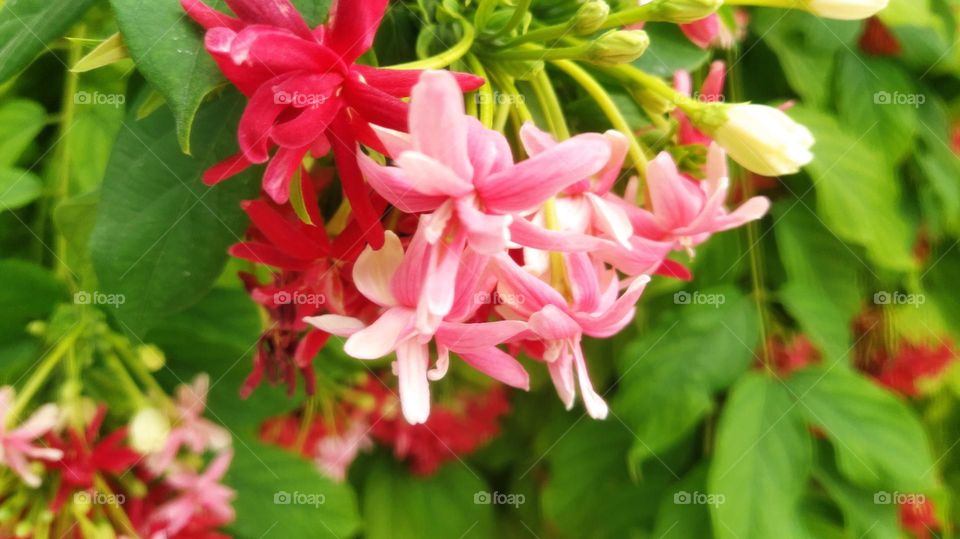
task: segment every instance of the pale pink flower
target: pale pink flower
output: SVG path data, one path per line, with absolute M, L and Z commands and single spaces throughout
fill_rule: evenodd
M 153 534 L 153 538 L 173 537 L 186 527 L 195 516 L 202 515 L 205 521 L 215 522 L 219 525 L 228 523 L 234 519 L 234 511 L 230 503 L 236 492 L 220 483 L 228 468 L 233 456 L 232 451 L 224 451 L 212 461 L 204 472 L 200 473 L 191 470 L 181 469 L 172 472 L 166 479 L 167 484 L 178 492 L 178 496 L 172 500 L 161 505 L 151 517 L 151 529 L 160 529 Z
M 59 411 L 55 404 L 45 404 L 40 407 L 24 422 L 17 428 L 10 430 L 9 424 L 11 409 L 15 401 L 15 389 L 8 386 L 0 389 L 0 450 L 0 463 L 9 467 L 28 485 L 35 488 L 41 484 L 41 479 L 31 469 L 29 460 L 57 461 L 62 458 L 63 452 L 58 449 L 39 446 L 33 443 L 55 427 L 58 421 Z
M 231 445 L 231 437 L 226 429 L 203 417 L 210 384 L 209 376 L 200 373 L 190 385 L 181 385 L 177 390 L 175 402 L 177 414 L 174 420 L 174 425 L 169 434 L 164 448 L 158 453 L 149 457 L 147 461 L 149 468 L 155 473 L 160 474 L 172 464 L 181 448 L 185 447 L 194 454 L 202 454 L 205 450 L 220 451 Z
M 702 181 L 693 180 L 679 172 L 671 156 L 664 151 L 650 162 L 647 169 L 647 184 L 652 212 L 643 209 L 626 207 L 637 234 L 658 241 L 672 241 L 676 249 L 687 250 L 692 256 L 694 248 L 714 233 L 734 228 L 762 217 L 770 208 L 770 201 L 764 197 L 752 197 L 731 213 L 724 207 L 729 187 L 729 181 L 725 153 L 718 145 L 714 144 L 709 147 L 706 169 L 706 179 Z
M 343 350 L 356 359 L 378 359 L 395 352 L 394 372 L 398 375 L 402 410 L 407 421 L 412 424 L 425 423 L 430 409 L 428 379 L 437 380 L 445 375 L 449 361 L 449 352 L 454 352 L 474 368 L 508 385 L 527 389 L 529 384 L 528 374 L 517 361 L 495 346 L 525 331 L 527 325 L 516 321 L 503 321 L 484 323 L 466 323 L 475 313 L 478 307 L 476 295 L 489 258 L 467 249 L 462 251 L 460 257 L 436 266 L 454 274 L 450 290 L 452 306 L 447 315 L 427 324 L 419 323 L 418 305 L 426 287 L 426 275 L 430 270 L 427 259 L 432 251 L 423 231 L 426 224 L 422 222 L 405 255 L 400 241 L 394 233 L 388 231 L 384 247 L 378 251 L 367 247 L 354 265 L 353 278 L 358 289 L 363 295 L 383 308 L 383 314 L 369 326 L 359 319 L 337 315 L 326 315 L 305 318 L 305 322 L 334 335 L 348 337 Z M 438 354 L 435 368 L 430 368 L 430 340 L 435 342 Z
M 430 213 L 421 217 L 425 237 L 431 246 L 440 246 L 426 259 L 429 265 L 422 302 L 434 317 L 443 317 L 451 307 L 454 272 L 442 265 L 458 258 L 466 245 L 481 254 L 492 255 L 504 251 L 510 240 L 510 226 L 516 215 L 532 211 L 563 189 L 598 172 L 610 158 L 610 141 L 598 134 L 579 135 L 515 165 L 507 139 L 502 134 L 485 128 L 474 118 L 465 114 L 462 92 L 451 74 L 445 71 L 427 71 L 412 90 L 408 136 L 383 129 L 377 131 L 398 166 L 382 166 L 365 155 L 359 155 L 359 163 L 368 182 L 386 200 L 405 213 Z
M 373 447 L 373 442 L 369 435 L 370 426 L 366 421 L 360 420 L 351 421 L 345 432 L 326 435 L 317 442 L 314 453 L 314 461 L 323 474 L 340 483 L 345 482 L 348 469 L 361 450 L 367 450 Z
M 609 409 L 601 396 L 597 394 L 590 380 L 581 345 L 583 335 L 602 338 L 615 335 L 633 319 L 636 303 L 650 279 L 645 275 L 621 283 L 616 272 L 594 262 L 584 253 L 564 253 L 566 275 L 570 285 L 569 300 L 543 280 L 521 268 L 506 254 L 495 259 L 500 297 L 509 299 L 498 311 L 505 318 L 528 320 L 530 330 L 542 341 L 544 348 L 541 359 L 545 361 L 558 394 L 568 409 L 572 408 L 576 393 L 574 376 L 578 382 L 581 397 L 590 416 L 599 419 L 606 418 Z M 621 284 L 626 285 L 625 291 L 620 295 Z

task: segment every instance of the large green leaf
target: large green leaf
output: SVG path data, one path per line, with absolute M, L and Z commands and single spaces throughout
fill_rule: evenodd
M 899 185 L 887 160 L 872 147 L 865 131 L 855 135 L 848 133 L 836 119 L 823 113 L 804 107 L 795 107 L 788 113 L 795 119 L 810 128 L 817 140 L 813 148 L 814 159 L 806 168 L 813 179 L 817 194 L 817 209 L 823 221 L 832 232 L 842 239 L 865 247 L 870 261 L 876 266 L 899 271 L 909 271 L 915 268 L 912 246 L 915 232 L 901 210 Z
M 48 48 L 48 44 L 60 36 L 94 4 L 97 0 L 78 0 L 62 1 L 40 0 L 8 0 L 0 6 L 0 84 L 17 74 L 34 60 L 37 55 Z
M 235 151 L 236 143 L 233 134 L 242 106 L 241 97 L 232 95 L 207 106 L 198 117 L 196 131 L 201 135 L 195 157 L 183 156 L 178 147 L 173 119 L 165 110 L 137 123 L 129 114 L 113 150 L 103 186 L 97 221 L 91 240 L 92 259 L 102 288 L 108 293 L 124 295 L 125 301 L 115 312 L 127 330 L 141 336 L 159 320 L 196 302 L 210 289 L 226 262 L 228 245 L 239 240 L 246 222 L 239 205 L 240 199 L 253 197 L 256 192 L 256 172 L 251 171 L 212 188 L 203 185 L 200 178 L 206 168 Z
M 830 232 L 813 212 L 806 199 L 789 199 L 776 205 L 774 209 L 777 224 L 774 230 L 781 259 L 787 274 L 786 285 L 778 292 L 781 300 L 803 330 L 824 353 L 831 362 L 845 359 L 852 342 L 850 322 L 860 309 L 862 296 L 860 282 L 865 264 L 854 251 Z M 811 264 L 810 260 L 817 260 L 817 264 Z
M 46 111 L 41 105 L 33 101 L 16 99 L 8 101 L 0 106 L 0 167 L 7 167 L 15 165 L 46 124 Z
M 754 350 L 759 341 L 759 322 L 753 302 L 732 288 L 720 288 L 695 293 L 724 299 L 723 305 L 682 305 L 677 309 L 682 317 L 679 321 L 666 320 L 647 333 L 643 339 L 618 356 L 618 369 L 621 374 L 620 386 L 613 404 L 614 411 L 633 431 L 636 438 L 630 456 L 635 465 L 667 449 L 692 431 L 700 421 L 714 407 L 713 394 L 727 387 L 750 366 L 754 359 Z
M 855 40 L 859 27 L 857 22 L 823 19 L 799 10 L 762 9 L 756 11 L 750 27 L 767 43 L 777 56 L 790 87 L 809 104 L 819 106 L 825 104 L 829 97 L 836 63 L 835 59 L 837 51 L 851 46 Z
M 22 207 L 34 201 L 42 195 L 43 187 L 41 180 L 34 174 L 28 171 L 20 169 L 8 169 L 0 168 L 0 211 L 7 211 Z
M 843 125 L 853 133 L 862 133 L 864 142 L 882 150 L 882 155 L 891 166 L 896 165 L 910 152 L 919 126 L 918 108 L 926 105 L 927 96 L 919 92 L 910 75 L 897 64 L 889 60 L 865 57 L 854 54 L 842 55 L 837 80 L 837 104 Z
M 493 537 L 493 503 L 523 503 L 524 499 L 513 493 L 495 493 L 467 467 L 457 462 L 449 463 L 434 475 L 424 478 L 412 477 L 408 470 L 388 457 L 376 458 L 366 479 L 363 498 L 364 515 L 366 519 L 365 536 L 370 539 L 413 538 L 432 539 Z M 503 510 L 512 510 L 513 506 L 505 505 Z
M 896 539 L 900 537 L 897 516 L 897 505 L 890 502 L 883 494 L 849 484 L 832 467 L 816 466 L 814 470 L 814 477 L 823 487 L 844 513 L 847 527 L 853 530 L 858 538 L 885 539 Z M 879 501 L 887 503 L 876 503 Z
M 630 537 L 651 525 L 657 508 L 651 503 L 678 478 L 672 468 L 678 467 L 663 461 L 650 461 L 641 481 L 632 481 L 625 455 L 636 438 L 614 416 L 604 421 L 597 421 L 586 418 L 567 420 L 571 424 L 546 451 L 545 459 L 549 465 L 549 479 L 542 493 L 543 512 L 547 520 L 554 524 L 563 537 L 600 539 Z
M 178 0 L 111 0 L 124 40 L 138 68 L 150 82 L 164 97 L 174 113 L 179 141 L 184 151 L 191 154 L 191 135 L 194 118 L 203 99 L 216 88 L 226 83 L 215 63 L 204 48 L 202 28 L 185 15 Z M 299 0 L 294 2 L 310 23 L 316 24 L 325 19 L 330 0 Z M 215 8 L 228 12 L 222 0 L 207 2 Z
M 755 372 L 743 378 L 733 389 L 720 420 L 716 436 L 715 453 L 708 476 L 709 494 L 721 497 L 723 502 L 711 506 L 714 534 L 720 539 L 783 538 L 803 537 L 803 531 L 798 516 L 798 502 L 805 488 L 812 458 L 810 435 L 805 428 L 790 392 L 780 381 Z
M 923 492 L 935 488 L 937 481 L 937 474 L 928 440 L 922 426 L 905 403 L 866 378 L 847 369 L 839 368 L 812 368 L 797 372 L 787 382 L 798 399 L 797 410 L 805 417 L 807 422 L 822 429 L 835 446 L 838 467 L 845 476 L 860 486 L 909 492 Z
M 334 538 L 350 537 L 356 533 L 360 525 L 355 495 L 349 485 L 338 484 L 321 475 L 312 463 L 284 450 L 263 444 L 253 439 L 241 439 L 234 439 L 234 458 L 225 480 L 226 484 L 237 491 L 237 496 L 233 503 L 238 518 L 227 528 L 234 536 L 245 539 L 258 539 L 264 537 L 301 537 Z
M 15 259 L 0 260 L 0 281 L 3 285 L 0 289 L 0 384 L 12 384 L 39 358 L 40 342 L 26 332 L 26 327 L 31 321 L 46 320 L 52 313 L 57 304 L 68 300 L 69 296 L 63 284 L 47 269 L 32 263 Z
M 718 503 L 721 498 L 709 495 L 706 486 L 708 467 L 705 461 L 688 474 L 672 488 L 663 494 L 660 502 L 653 537 L 680 539 L 699 539 L 711 536 L 709 502 Z

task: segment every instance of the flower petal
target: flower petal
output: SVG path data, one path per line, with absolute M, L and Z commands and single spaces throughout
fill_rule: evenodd
M 529 391 L 530 382 L 529 375 L 520 363 L 510 355 L 495 347 L 479 349 L 474 349 L 470 351 L 461 351 L 457 354 L 467 363 L 477 370 L 496 380 L 513 387 Z
M 415 339 L 408 339 L 398 347 L 396 361 L 402 412 L 407 422 L 413 425 L 425 423 L 429 416 L 430 408 L 430 398 L 427 374 L 429 363 L 428 346 L 420 343 Z
M 402 245 L 396 234 L 391 231 L 386 231 L 384 244 L 378 251 L 369 246 L 361 253 L 353 267 L 353 279 L 357 288 L 365 297 L 378 304 L 387 307 L 397 305 L 397 300 L 391 290 L 391 285 L 393 278 L 404 258 L 404 253 Z
M 402 341 L 411 335 L 413 329 L 414 313 L 404 308 L 392 308 L 383 313 L 374 323 L 350 336 L 344 346 L 345 353 L 357 359 L 379 359 L 398 349 Z

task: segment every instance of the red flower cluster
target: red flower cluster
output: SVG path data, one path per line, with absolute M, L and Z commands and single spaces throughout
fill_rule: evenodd
M 883 350 L 878 351 L 870 364 L 866 365 L 866 371 L 877 379 L 879 383 L 901 395 L 912 397 L 919 395 L 918 381 L 926 379 L 934 378 L 943 373 L 950 364 L 958 357 L 951 344 L 944 343 L 935 345 L 902 343 L 894 352 Z

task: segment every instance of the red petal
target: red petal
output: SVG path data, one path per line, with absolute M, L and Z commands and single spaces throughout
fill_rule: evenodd
M 372 46 L 376 32 L 384 15 L 389 0 L 335 0 L 330 12 L 330 17 L 324 37 L 325 44 L 342 56 L 344 63 L 352 63 Z
M 312 39 L 311 30 L 298 11 L 288 0 L 225 0 L 228 6 L 240 18 L 249 23 L 271 25 L 287 29 L 306 39 Z
M 408 123 L 409 105 L 398 98 L 390 95 L 351 77 L 344 85 L 344 95 L 349 105 L 359 112 L 366 120 L 377 125 L 404 132 L 408 131 Z
M 203 178 L 203 182 L 207 185 L 211 186 L 227 179 L 241 173 L 253 165 L 242 153 L 238 153 L 214 165 L 205 172 Z
M 344 194 L 349 201 L 354 215 L 360 226 L 366 239 L 374 249 L 379 249 L 384 244 L 384 232 L 380 219 L 379 213 L 375 211 L 369 197 L 369 191 L 364 181 L 357 162 L 357 144 L 345 114 L 340 113 L 331 125 L 331 134 L 330 138 Z
M 361 75 L 366 83 L 379 90 L 395 97 L 407 97 L 411 95 L 413 86 L 419 81 L 422 70 L 406 70 L 384 69 L 361 65 L 354 65 L 351 69 Z M 466 73 L 452 72 L 456 79 L 459 86 L 465 92 L 476 90 L 484 84 L 484 79 L 475 75 Z
M 280 148 L 271 160 L 265 172 L 263 180 L 263 189 L 277 204 L 285 204 L 289 199 L 289 184 L 296 171 L 300 166 L 309 148 L 292 149 Z
M 208 6 L 200 0 L 181 0 L 180 3 L 185 12 L 196 22 L 207 29 L 215 27 L 226 27 L 236 31 L 241 30 L 244 26 L 243 22 L 213 9 Z

